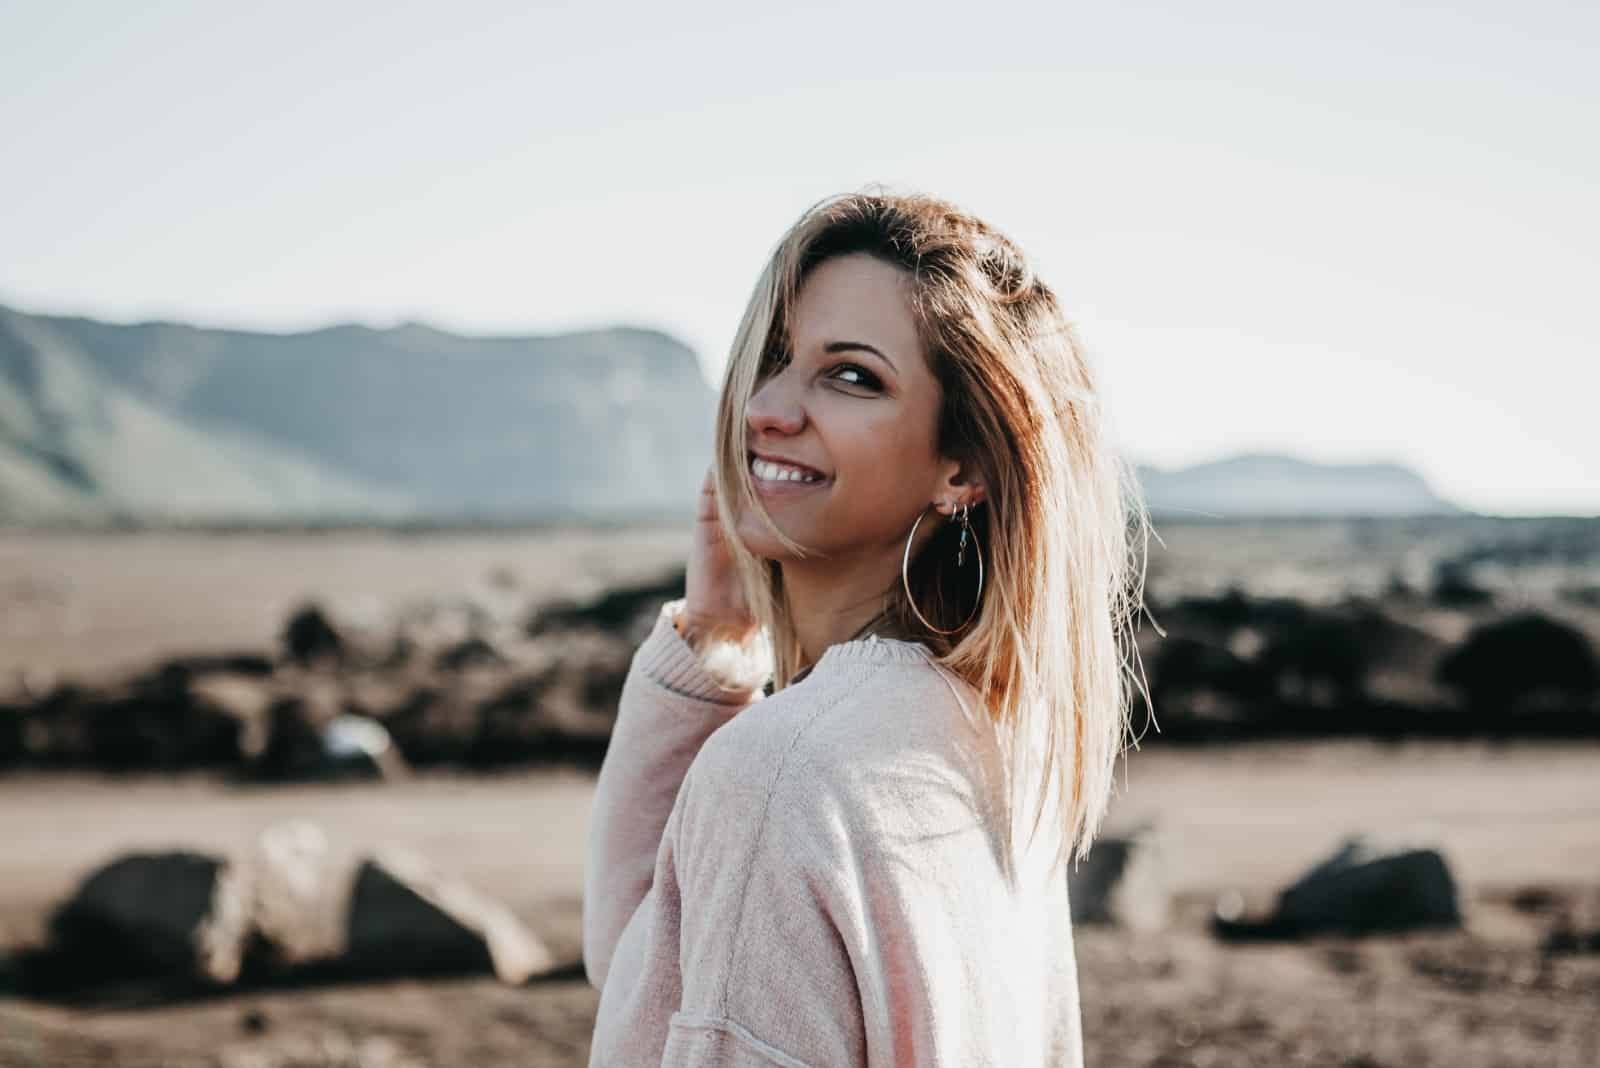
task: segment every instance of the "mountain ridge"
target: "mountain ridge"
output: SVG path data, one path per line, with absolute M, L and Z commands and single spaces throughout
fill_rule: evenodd
M 120 324 L 79 315 L 30 314 L 0 303 L 0 521 L 300 522 L 329 520 L 391 522 L 573 518 L 602 521 L 689 515 L 712 447 L 715 397 L 692 350 L 658 328 L 627 324 L 556 334 L 460 334 L 412 319 L 381 327 L 351 321 L 284 333 L 204 326 L 160 318 Z M 1321 464 L 1257 450 L 1180 468 L 1135 467 L 1153 516 L 1199 517 L 1463 514 L 1411 470 L 1397 463 Z

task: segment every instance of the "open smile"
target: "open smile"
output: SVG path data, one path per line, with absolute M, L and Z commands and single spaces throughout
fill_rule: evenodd
M 832 479 L 812 469 L 771 461 L 752 454 L 750 467 L 755 486 L 763 496 L 793 496 L 816 490 L 831 484 Z

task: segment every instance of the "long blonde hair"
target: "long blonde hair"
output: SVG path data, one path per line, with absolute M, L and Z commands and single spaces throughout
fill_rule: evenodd
M 889 616 L 976 690 L 1003 746 L 1008 783 L 1038 783 L 1030 842 L 1054 794 L 1062 833 L 1051 870 L 1086 855 L 1110 802 L 1116 757 L 1124 750 L 1138 650 L 1132 632 L 1143 603 L 1144 564 L 1137 550 L 1147 547 L 1150 524 L 1134 473 L 1108 442 L 1096 385 L 1073 327 L 1021 251 L 1006 236 L 948 202 L 923 194 L 897 195 L 875 190 L 828 197 L 809 208 L 781 238 L 761 273 L 740 324 L 725 372 L 717 418 L 715 474 L 721 522 L 752 609 L 771 645 L 775 691 L 788 685 L 802 666 L 799 640 L 787 610 L 779 564 L 753 556 L 734 533 L 737 514 L 753 509 L 792 553 L 810 555 L 778 529 L 750 482 L 745 409 L 773 355 L 787 350 L 796 295 L 809 272 L 827 258 L 861 251 L 907 270 L 919 332 L 943 398 L 938 430 L 939 454 L 975 463 L 988 494 L 970 517 L 985 559 L 985 585 L 973 621 L 952 638 L 932 632 L 909 610 L 901 582 L 885 593 Z M 954 630 L 974 611 L 974 567 L 953 567 L 955 524 L 945 524 L 916 557 L 909 574 L 921 613 L 941 630 Z M 1137 681 L 1148 702 L 1141 664 Z

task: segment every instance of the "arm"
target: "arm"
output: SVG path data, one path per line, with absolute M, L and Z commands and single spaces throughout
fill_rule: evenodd
M 685 603 L 681 599 L 664 604 L 650 633 L 634 655 L 620 697 L 617 720 L 598 776 L 588 832 L 583 896 L 583 960 L 588 980 L 597 988 L 602 987 L 621 933 L 649 890 L 662 834 L 687 768 L 711 733 L 759 697 L 759 688 L 771 666 L 756 647 L 709 640 L 693 647 L 673 626 Z

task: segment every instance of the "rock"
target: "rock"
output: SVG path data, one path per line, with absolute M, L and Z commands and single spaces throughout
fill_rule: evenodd
M 1380 844 L 1371 836 L 1353 836 L 1346 839 L 1332 857 L 1316 865 L 1279 895 L 1275 913 L 1263 922 L 1232 918 L 1221 910 L 1213 920 L 1213 932 L 1226 939 L 1293 938 L 1328 933 L 1355 935 L 1461 925 L 1455 881 L 1440 850 Z
M 394 780 L 405 777 L 409 769 L 385 728 L 375 720 L 362 716 L 345 714 L 337 716 L 325 726 L 321 733 L 323 762 L 317 773 L 317 778 L 339 778 L 352 777 Z
M 1145 826 L 1124 837 L 1098 837 L 1082 863 L 1069 867 L 1068 881 L 1070 906 L 1074 923 L 1110 924 L 1132 930 L 1151 931 L 1166 928 L 1171 917 L 1171 896 L 1163 866 L 1156 831 Z
M 505 667 L 511 663 L 511 659 L 501 652 L 494 644 L 484 637 L 475 635 L 452 645 L 438 653 L 435 659 L 435 667 L 444 671 L 460 671 L 474 667 Z
M 506 982 L 519 983 L 555 965 L 547 949 L 504 906 L 481 895 L 458 880 L 445 878 L 409 851 L 391 849 L 372 854 L 333 847 L 319 827 L 303 820 L 271 826 L 264 832 L 250 861 L 253 928 L 270 948 L 271 963 L 277 968 L 315 970 L 348 978 L 427 974 L 491 972 Z
M 346 703 L 343 685 L 334 681 L 309 675 L 283 687 L 291 692 L 274 700 L 264 716 L 265 731 L 247 732 L 243 754 L 249 763 L 248 775 L 271 781 L 318 781 L 353 778 L 397 780 L 409 774 L 409 767 L 384 725 L 369 717 L 340 711 Z
M 502 905 L 476 893 L 462 882 L 441 878 L 412 854 L 390 850 L 360 864 L 350 896 L 344 967 L 360 975 L 491 971 L 504 982 L 519 984 L 555 965 L 548 949 Z
M 429 868 L 418 856 L 402 850 L 369 851 L 333 846 L 319 827 L 303 820 L 269 826 L 248 856 L 229 859 L 189 852 L 124 855 L 92 874 L 53 918 L 50 945 L 26 957 L 23 988 L 44 995 L 86 991 L 108 982 L 161 979 L 173 990 L 198 984 L 210 987 L 275 979 L 362 978 L 439 973 L 491 973 L 507 983 L 521 983 L 556 966 L 548 948 L 503 905 Z
M 306 604 L 295 611 L 285 626 L 282 637 L 286 653 L 291 660 L 303 664 L 328 659 L 338 662 L 343 659 L 344 643 L 339 632 L 317 604 Z
M 642 638 L 641 627 L 646 631 L 661 603 L 684 596 L 685 571 L 680 567 L 653 581 L 629 587 L 608 590 L 598 598 L 582 602 L 563 601 L 542 607 L 525 624 L 528 637 L 539 637 L 555 631 L 589 627 L 618 634 L 633 642 Z
M 1476 626 L 1464 642 L 1437 665 L 1438 681 L 1458 691 L 1469 709 L 1501 721 L 1508 710 L 1542 690 L 1558 693 L 1579 707 L 1600 693 L 1600 662 L 1585 633 L 1564 622 L 1535 613 L 1524 613 Z
M 211 916 L 218 910 L 238 913 L 241 904 L 232 881 L 223 877 L 226 866 L 221 858 L 192 852 L 126 854 L 90 874 L 51 920 L 51 971 L 82 986 L 113 980 L 152 977 L 209 977 L 224 983 L 232 979 L 227 963 L 229 952 L 210 931 Z M 222 959 L 220 974 L 212 965 L 213 957 Z
M 258 838 L 256 849 L 248 860 L 252 927 L 265 944 L 268 964 L 277 969 L 331 961 L 344 952 L 346 908 L 353 869 L 359 858 L 352 855 L 335 855 L 322 828 L 308 821 L 295 820 L 269 826 Z

